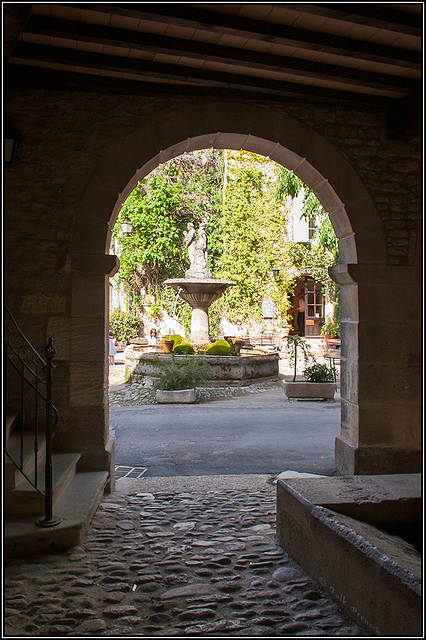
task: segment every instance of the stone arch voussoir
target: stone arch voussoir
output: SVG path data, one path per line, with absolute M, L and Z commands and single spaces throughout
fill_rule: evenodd
M 103 226 L 105 246 L 109 246 L 111 230 L 121 206 L 138 181 L 159 165 L 187 151 L 212 147 L 242 149 L 267 156 L 291 170 L 313 190 L 329 215 L 339 241 L 342 263 L 384 263 L 385 253 L 381 224 L 370 196 L 353 168 L 339 149 L 325 137 L 306 125 L 271 108 L 221 103 L 206 103 L 203 107 L 186 105 L 172 111 L 166 108 L 158 112 L 149 120 L 135 121 L 135 129 L 132 135 L 114 143 L 110 156 L 103 161 L 87 190 L 80 212 L 84 217 L 89 211 L 97 226 Z M 77 252 L 80 244 L 77 240 Z

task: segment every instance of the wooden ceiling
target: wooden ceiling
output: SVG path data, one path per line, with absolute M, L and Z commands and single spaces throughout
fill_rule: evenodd
M 7 3 L 5 7 L 5 87 L 58 88 L 153 95 L 218 96 L 224 98 L 282 102 L 288 99 L 344 105 L 375 105 L 387 108 L 391 128 L 415 135 L 420 130 L 422 103 L 422 4 L 331 3 L 327 4 L 192 4 L 172 3 L 90 4 L 33 4 Z

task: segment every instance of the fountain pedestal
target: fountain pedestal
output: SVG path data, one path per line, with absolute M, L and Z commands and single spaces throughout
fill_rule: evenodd
M 189 303 L 192 309 L 191 324 L 191 341 L 197 344 L 201 344 L 209 342 L 209 320 L 208 309 L 213 302 L 220 298 L 224 291 L 229 287 L 235 285 L 234 281 L 208 278 L 183 278 L 179 279 L 169 279 L 163 282 L 178 291 L 180 297 L 184 300 Z

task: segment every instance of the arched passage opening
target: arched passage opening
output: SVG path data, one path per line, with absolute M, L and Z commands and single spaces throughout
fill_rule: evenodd
M 198 106 L 171 111 L 165 109 L 150 120 L 135 124 L 134 133 L 112 149 L 90 182 L 79 211 L 79 217 L 85 216 L 85 226 L 75 224 L 72 261 L 74 266 L 76 294 L 73 299 L 73 310 L 81 313 L 82 296 L 90 288 L 90 305 L 98 304 L 102 298 L 103 317 L 98 319 L 98 327 L 102 324 L 102 335 L 106 338 L 107 322 L 108 277 L 118 268 L 114 257 L 106 255 L 110 243 L 112 229 L 121 206 L 136 184 L 157 166 L 185 152 L 209 148 L 244 150 L 263 155 L 291 170 L 311 188 L 329 215 L 339 242 L 341 264 L 332 269 L 332 276 L 341 286 L 342 376 L 342 405 L 341 432 L 336 441 L 336 465 L 340 473 L 367 473 L 390 472 L 401 450 L 406 451 L 406 469 L 413 463 L 414 440 L 411 433 L 399 438 L 379 408 L 383 406 L 385 378 L 372 390 L 369 378 L 383 352 L 384 344 L 372 344 L 370 335 L 377 335 L 381 319 L 378 308 L 376 317 L 372 317 L 370 303 L 380 297 L 380 288 L 386 276 L 385 252 L 382 229 L 373 203 L 364 185 L 341 151 L 326 138 L 310 128 L 271 109 L 252 107 L 233 109 L 220 103 L 204 109 Z M 98 371 L 92 389 L 103 418 L 102 442 L 107 442 L 108 414 L 106 403 L 107 371 L 105 354 L 102 372 Z M 99 388 L 103 390 L 100 404 Z M 112 443 L 106 447 L 112 453 Z M 105 338 L 102 348 L 105 353 Z

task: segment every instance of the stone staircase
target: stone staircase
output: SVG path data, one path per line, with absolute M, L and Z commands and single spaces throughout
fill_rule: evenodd
M 86 533 L 92 518 L 102 498 L 108 479 L 108 471 L 84 472 L 78 470 L 79 453 L 65 452 L 53 452 L 52 460 L 53 474 L 53 516 L 62 520 L 56 526 L 46 527 L 39 526 L 37 522 L 44 519 L 45 499 L 43 494 L 32 486 L 44 487 L 45 467 L 45 442 L 43 438 L 38 437 L 37 465 L 34 450 L 34 434 L 27 432 L 22 439 L 17 427 L 16 415 L 7 415 L 5 430 L 5 449 L 13 459 L 22 461 L 23 475 L 5 452 L 4 457 L 4 491 L 5 537 L 4 548 L 5 556 L 28 556 L 34 554 L 54 553 L 80 544 Z

